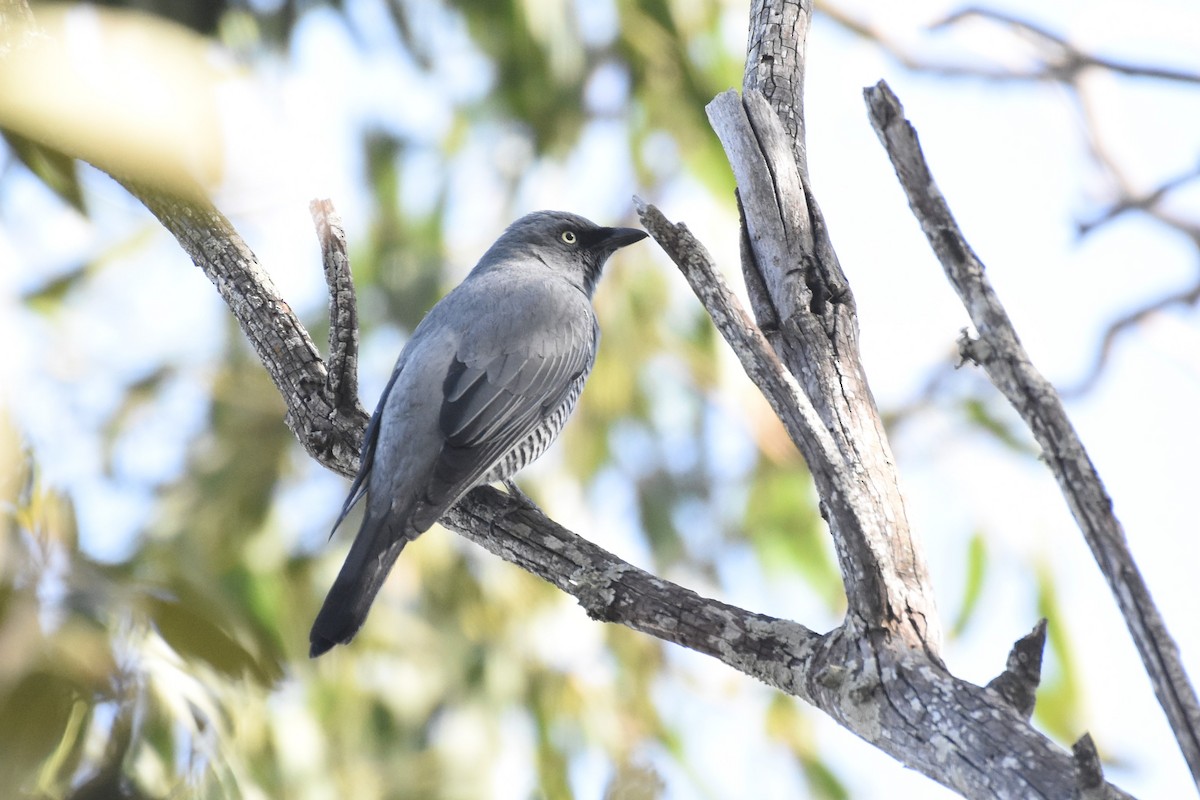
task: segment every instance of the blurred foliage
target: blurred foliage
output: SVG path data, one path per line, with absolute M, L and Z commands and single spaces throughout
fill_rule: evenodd
M 1037 614 L 1047 620 L 1047 635 L 1048 651 L 1045 656 L 1042 681 L 1038 689 L 1034 720 L 1051 735 L 1064 742 L 1074 741 L 1088 728 L 1084 714 L 1081 682 L 1068 634 L 1068 621 L 1062 610 L 1052 569 L 1045 563 L 1037 569 Z
M 968 542 L 963 592 L 958 609 L 947 635 L 956 638 L 963 634 L 974 618 L 975 613 L 979 608 L 979 602 L 983 594 L 983 589 L 989 562 L 987 539 L 982 532 L 975 532 Z
M 349 530 L 331 544 L 296 539 L 318 472 L 289 437 L 277 393 L 231 323 L 199 377 L 208 391 L 205 419 L 180 472 L 151 482 L 152 508 L 129 555 L 109 564 L 80 549 L 72 499 L 41 484 L 35 459 L 9 424 L 0 426 L 0 783 L 32 798 L 238 797 L 471 798 L 496 796 L 495 775 L 532 765 L 534 786 L 505 789 L 504 796 L 654 798 L 665 794 L 664 762 L 685 759 L 685 737 L 660 695 L 667 682 L 697 690 L 660 642 L 616 626 L 599 626 L 553 588 L 436 530 L 409 546 L 354 644 L 311 663 L 306 656 L 308 627 L 343 557 Z M 613 113 L 588 107 L 587 84 L 599 69 L 615 67 L 628 81 L 628 158 L 647 193 L 675 174 L 647 155 L 651 138 L 669 137 L 680 160 L 674 169 L 731 204 L 733 179 L 702 109 L 715 93 L 740 84 L 742 56 L 721 44 L 723 3 L 615 0 L 612 36 L 584 30 L 570 5 L 521 0 L 465 0 L 435 7 L 463 25 L 495 73 L 485 97 L 455 100 L 453 123 L 440 141 L 415 143 L 377 124 L 362 130 L 361 149 L 370 224 L 350 248 L 365 319 L 387 319 L 403 335 L 456 278 L 443 264 L 452 167 L 468 130 L 497 123 L 516 128 L 536 160 L 564 159 L 591 123 Z M 630 493 L 629 523 L 659 572 L 682 568 L 720 588 L 719 561 L 735 548 L 751 552 L 766 586 L 803 581 L 834 614 L 844 606 L 841 584 L 808 474 L 763 403 L 736 399 L 722 365 L 725 348 L 690 297 L 682 304 L 662 273 L 613 265 L 596 298 L 604 336 L 597 367 L 559 450 L 564 474 L 588 496 L 617 480 Z M 318 4 L 107 0 L 103 5 L 138 7 L 223 41 L 251 66 L 286 55 L 295 26 Z M 822 757 L 801 706 L 753 685 L 742 691 L 769 698 L 760 735 L 785 754 L 812 798 L 845 799 L 848 790 Z M 107 473 L 140 418 L 181 378 L 181 365 L 160 362 L 129 378 L 100 431 Z M 25 292 L 25 306 L 52 320 L 91 289 L 112 251 Z M 431 3 L 384 2 L 397 40 L 426 71 L 459 54 L 438 52 L 423 34 Z M 88 211 L 73 163 L 8 137 L 13 153 L 67 205 Z M 967 588 L 955 631 L 968 624 L 983 580 L 987 552 L 978 536 L 969 550 Z M 415 152 L 437 163 L 422 209 L 407 208 L 402 198 Z M 729 426 L 750 452 L 744 464 L 731 463 L 716 444 Z M 981 407 L 966 411 L 1018 450 L 1025 446 Z M 1048 709 L 1074 708 L 1074 688 L 1051 683 Z M 313 527 L 323 529 L 337 513 L 332 501 Z M 510 195 L 527 163 L 504 175 Z M 315 318 L 309 328 L 319 338 L 326 321 Z M 367 326 L 363 341 L 383 332 Z
M 64 202 L 82 213 L 86 213 L 82 189 L 79 183 L 78 166 L 75 160 L 18 134 L 7 131 L 0 131 L 4 141 L 17 159 L 34 174 Z
M 1017 453 L 1037 457 L 1041 451 L 1028 431 L 1022 427 L 1020 420 L 1008 406 L 1002 406 L 994 393 L 989 393 L 986 400 L 976 397 L 967 397 L 962 399 L 962 412 L 965 419 L 974 426 L 992 435 L 993 439 Z
M 808 796 L 817 800 L 847 800 L 849 793 L 843 784 L 821 759 L 811 729 L 811 724 L 806 718 L 806 713 L 795 698 L 777 693 L 771 700 L 765 718 L 765 729 L 770 738 L 781 743 L 790 751 L 801 767 L 809 792 Z

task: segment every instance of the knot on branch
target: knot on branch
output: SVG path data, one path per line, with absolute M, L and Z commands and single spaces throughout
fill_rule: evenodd
M 630 567 L 626 563 L 600 570 L 588 568 L 580 568 L 571 577 L 570 582 L 574 587 L 573 594 L 591 619 L 606 622 L 614 622 L 620 618 L 616 613 L 617 593 L 614 584 L 619 581 L 621 575 Z
M 1034 627 L 1030 633 L 1015 642 L 1008 656 L 1005 670 L 988 684 L 987 688 L 994 690 L 1015 710 L 1025 719 L 1030 719 L 1035 706 L 1036 691 L 1040 682 L 1042 661 L 1047 629 L 1047 620 L 1043 617 Z
M 995 353 L 994 348 L 988 342 L 981 338 L 977 338 L 971 335 L 967 328 L 963 328 L 956 343 L 959 350 L 960 360 L 956 367 L 960 367 L 969 362 L 977 366 L 984 366 L 990 362 Z
M 1112 800 L 1117 796 L 1104 781 L 1102 766 L 1093 740 L 1090 734 L 1086 733 L 1072 746 L 1073 761 L 1076 781 L 1075 800 Z

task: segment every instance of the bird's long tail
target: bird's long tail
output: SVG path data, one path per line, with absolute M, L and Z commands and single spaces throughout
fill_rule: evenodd
M 412 538 L 374 519 L 368 509 L 359 532 L 336 579 L 310 631 L 310 657 L 315 658 L 338 644 L 348 643 L 361 627 L 377 594 L 401 551 Z

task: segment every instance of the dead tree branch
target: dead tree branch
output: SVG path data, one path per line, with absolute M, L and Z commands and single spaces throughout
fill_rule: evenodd
M 1168 211 L 1166 199 L 1200 175 L 1200 168 L 1192 168 L 1149 189 L 1132 185 L 1106 141 L 1104 131 L 1092 110 L 1091 93 L 1085 78 L 1100 71 L 1127 78 L 1152 80 L 1192 86 L 1200 85 L 1200 73 L 1126 61 L 1090 53 L 1063 36 L 1035 23 L 993 9 L 967 7 L 930 26 L 931 31 L 948 32 L 973 19 L 1001 25 L 1033 45 L 1035 64 L 1026 68 L 980 63 L 975 59 L 959 61 L 931 59 L 915 48 L 905 46 L 886 31 L 876 27 L 833 4 L 820 4 L 819 11 L 837 24 L 863 38 L 871 40 L 906 67 L 914 71 L 951 78 L 985 80 L 995 82 L 1049 82 L 1064 88 L 1079 108 L 1084 134 L 1101 179 L 1110 184 L 1112 197 L 1104 210 L 1077 224 L 1080 235 L 1087 235 L 1131 211 L 1140 212 L 1150 219 L 1186 237 L 1200 256 L 1200 221 Z M 1197 305 L 1200 285 L 1200 279 L 1123 313 L 1105 327 L 1101 343 L 1085 376 L 1060 392 L 1065 397 L 1079 396 L 1091 390 L 1100 378 L 1119 339 L 1164 308 Z
M 884 82 L 864 91 L 871 120 L 889 156 L 912 209 L 979 334 L 979 339 L 965 339 L 963 355 L 983 367 L 991 380 L 1023 418 L 1043 450 L 1043 459 L 1052 471 L 1119 605 L 1158 697 L 1195 779 L 1200 782 L 1200 707 L 1175 644 L 1141 576 L 1109 498 L 1053 387 L 1035 368 L 1019 340 L 1007 314 L 986 277 L 983 264 L 967 244 L 933 178 L 921 152 L 914 127 L 904 118 L 901 104 Z

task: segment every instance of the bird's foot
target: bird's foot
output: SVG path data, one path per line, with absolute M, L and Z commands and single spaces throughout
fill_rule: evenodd
M 504 479 L 502 482 L 508 495 L 515 505 L 526 510 L 541 510 L 534 501 L 525 493 L 520 488 L 512 479 Z
M 504 507 L 490 522 L 490 527 L 494 533 L 496 526 L 501 525 L 510 516 L 521 511 L 541 511 L 538 507 L 510 478 L 502 481 L 506 489 L 507 501 Z
M 532 511 L 542 513 L 539 507 L 510 479 L 505 479 L 501 481 L 505 485 L 507 499 L 502 509 L 492 519 L 488 525 L 494 535 L 496 527 L 502 525 L 508 517 L 522 511 Z

